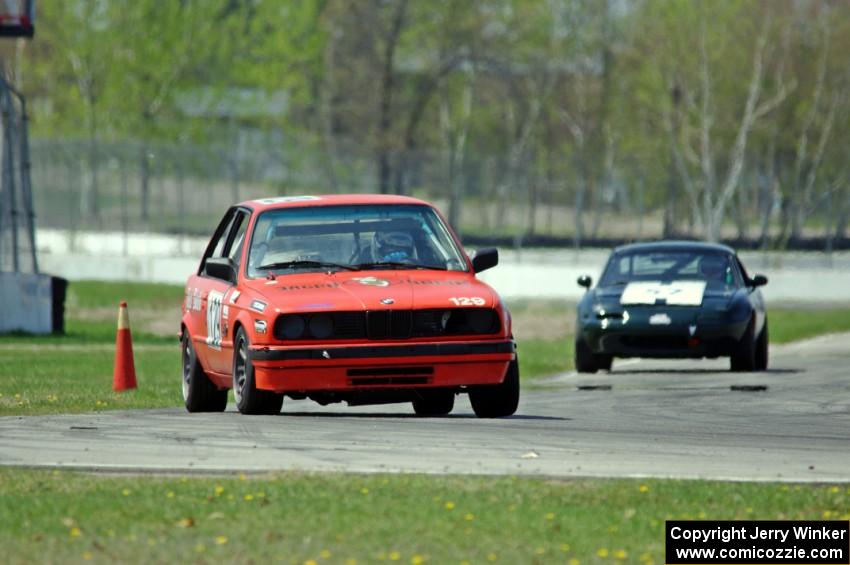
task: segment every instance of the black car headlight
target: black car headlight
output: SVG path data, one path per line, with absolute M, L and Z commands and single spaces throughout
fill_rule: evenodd
M 334 326 L 332 318 L 328 315 L 323 313 L 311 315 L 308 326 L 310 334 L 317 339 L 324 339 L 329 337 L 333 334 Z
M 296 314 L 289 314 L 278 317 L 275 323 L 274 334 L 277 339 L 288 339 L 293 340 L 302 338 L 305 332 L 307 325 L 303 316 Z
M 498 317 L 495 311 L 490 309 L 469 309 L 464 312 L 466 316 L 466 322 L 474 334 L 484 334 L 497 332 L 499 328 L 499 322 Z
M 611 318 L 618 319 L 623 317 L 624 311 L 621 305 L 617 303 L 606 304 L 604 303 L 593 304 L 593 312 L 596 318 L 601 319 Z

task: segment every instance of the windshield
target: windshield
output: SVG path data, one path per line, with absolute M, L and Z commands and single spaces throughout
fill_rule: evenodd
M 350 269 L 428 269 L 466 271 L 466 265 L 461 253 L 439 216 L 430 207 L 421 205 L 348 205 L 344 206 L 321 206 L 273 210 L 262 213 L 255 224 L 249 252 L 248 276 L 253 278 L 309 270 Z
M 706 281 L 707 288 L 716 289 L 737 288 L 741 283 L 740 275 L 734 265 L 734 260 L 728 253 L 711 251 L 673 250 L 669 251 L 654 251 L 618 253 L 611 257 L 600 280 L 599 286 L 612 286 L 625 285 L 631 282 L 648 281 L 670 282 L 675 281 Z

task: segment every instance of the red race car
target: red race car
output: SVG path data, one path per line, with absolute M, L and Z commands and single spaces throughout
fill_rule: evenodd
M 496 292 L 474 275 L 499 263 L 497 249 L 480 250 L 471 260 L 440 213 L 430 204 L 410 197 L 367 195 L 276 197 L 245 202 L 228 209 L 212 237 L 196 273 L 188 279 L 181 329 L 184 401 L 189 412 L 224 411 L 230 387 L 242 414 L 278 414 L 285 395 L 295 399 L 309 398 L 321 404 L 344 401 L 351 405 L 411 402 L 418 415 L 445 415 L 453 409 L 455 394 L 467 393 L 478 417 L 503 417 L 515 413 L 519 398 L 519 372 L 510 314 Z

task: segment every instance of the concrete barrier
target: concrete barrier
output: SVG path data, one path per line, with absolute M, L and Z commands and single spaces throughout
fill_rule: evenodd
M 2 272 L 0 276 L 0 333 L 19 331 L 36 334 L 48 334 L 54 330 L 52 277 L 48 275 Z
M 171 236 L 156 234 L 76 233 L 71 244 L 69 233 L 56 230 L 40 230 L 37 239 L 42 269 L 71 279 L 125 280 L 182 284 L 198 267 L 207 239 Z M 493 286 L 506 298 L 536 298 L 578 300 L 585 290 L 576 285 L 576 277 L 587 273 L 597 281 L 609 254 L 609 250 L 528 249 L 524 250 L 500 250 L 500 265 L 479 277 Z M 751 275 L 758 273 L 766 275 L 771 282 L 762 290 L 769 302 L 850 302 L 850 253 L 807 253 L 741 252 L 741 258 Z

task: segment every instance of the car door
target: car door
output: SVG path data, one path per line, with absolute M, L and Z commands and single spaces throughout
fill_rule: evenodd
M 198 287 L 201 305 L 197 327 L 201 328 L 205 336 L 197 349 L 202 352 L 207 369 L 214 372 L 224 374 L 230 373 L 232 361 L 232 341 L 226 334 L 229 330 L 227 322 L 228 313 L 224 298 L 235 284 L 233 281 L 216 278 L 206 273 L 206 262 L 212 258 L 231 258 L 236 266 L 241 257 L 242 247 L 244 243 L 244 236 L 248 221 L 248 211 L 241 209 L 231 209 L 222 221 L 217 237 L 209 246 L 200 270 Z
M 756 336 L 760 333 L 764 323 L 765 317 L 765 306 L 762 294 L 758 288 L 752 284 L 749 275 L 739 258 L 736 257 L 736 262 L 750 301 L 755 315 L 755 320 L 754 331 Z

